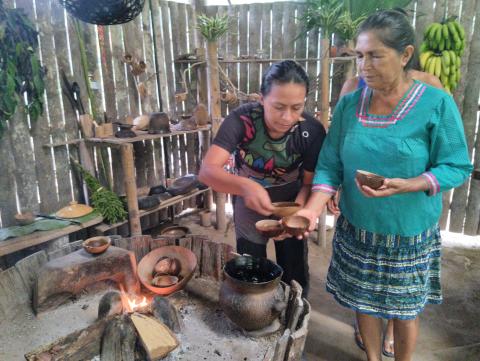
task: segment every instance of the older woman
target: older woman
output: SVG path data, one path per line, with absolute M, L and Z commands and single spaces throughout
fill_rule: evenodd
M 333 294 L 339 303 L 356 311 L 360 330 L 369 361 L 381 360 L 382 318 L 394 320 L 395 360 L 411 361 L 417 337 L 419 325 L 418 316 L 427 303 L 441 303 L 440 270 L 440 234 L 438 225 L 442 204 L 441 192 L 460 185 L 466 180 L 472 169 L 467 150 L 461 117 L 453 100 L 447 93 L 407 76 L 414 52 L 414 32 L 405 16 L 398 11 L 382 11 L 372 15 L 360 26 L 356 47 L 358 65 L 366 83 L 365 87 L 343 97 L 336 108 L 331 126 L 320 155 L 315 172 L 311 195 L 304 209 L 298 213 L 311 219 L 311 225 L 340 185 L 343 190 L 340 206 L 342 214 L 338 220 L 333 241 L 333 254 L 327 278 L 327 290 Z M 365 170 L 386 176 L 382 186 L 376 190 L 358 184 L 355 179 L 356 170 Z

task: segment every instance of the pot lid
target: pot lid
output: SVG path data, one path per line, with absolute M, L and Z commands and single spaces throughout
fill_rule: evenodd
M 56 216 L 58 217 L 65 218 L 76 218 L 84 216 L 92 212 L 93 208 L 87 205 L 83 204 L 79 204 L 75 201 L 71 201 L 69 205 L 63 208 L 56 212 Z

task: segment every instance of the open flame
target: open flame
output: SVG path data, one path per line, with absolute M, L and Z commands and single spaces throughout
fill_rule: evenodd
M 139 309 L 147 307 L 149 303 L 146 297 L 144 295 L 142 300 L 138 302 L 139 298 L 137 296 L 129 297 L 130 296 L 126 293 L 122 284 L 119 284 L 120 291 L 122 303 L 124 311 L 128 313 L 132 313 Z

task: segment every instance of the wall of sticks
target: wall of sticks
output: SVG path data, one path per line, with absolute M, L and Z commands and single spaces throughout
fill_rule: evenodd
M 14 224 L 13 214 L 25 210 L 52 212 L 66 205 L 73 199 L 83 201 L 81 186 L 71 169 L 69 157 L 78 158 L 77 146 L 71 142 L 79 138 L 78 111 L 74 110 L 62 90 L 62 70 L 68 79 L 79 84 L 81 99 L 87 112 L 94 115 L 96 122 L 117 121 L 154 111 L 166 111 L 173 120 L 191 112 L 196 104 L 207 100 L 204 65 L 197 62 L 195 49 L 204 47 L 203 40 L 196 30 L 195 13 L 229 14 L 232 29 L 219 42 L 220 65 L 222 69 L 221 87 L 224 92 L 233 87 L 239 90 L 237 101 L 222 102 L 222 114 L 226 115 L 234 107 L 259 91 L 262 73 L 275 59 L 297 59 L 306 69 L 312 82 L 307 101 L 307 110 L 313 113 L 320 109 L 320 77 L 321 31 L 312 31 L 301 36 L 302 26 L 299 19 L 305 10 L 305 4 L 298 2 L 255 3 L 230 6 L 205 6 L 200 2 L 189 3 L 160 0 L 147 0 L 142 14 L 129 24 L 111 26 L 96 26 L 77 21 L 65 12 L 57 0 L 3 0 L 8 7 L 23 8 L 39 31 L 41 62 L 47 69 L 44 115 L 32 124 L 25 116 L 21 106 L 10 122 L 0 143 L 0 225 L 4 227 Z M 476 168 L 480 168 L 480 141 L 478 135 L 478 101 L 480 89 L 480 77 L 468 76 L 478 70 L 480 55 L 480 0 L 413 1 L 408 10 L 420 41 L 427 23 L 441 20 L 445 14 L 458 16 L 468 35 L 467 47 L 462 66 L 463 78 L 454 98 L 462 112 L 470 151 Z M 202 144 L 201 135 L 194 133 L 138 143 L 135 147 L 137 186 L 165 185 L 166 179 L 197 171 L 201 160 Z M 480 181 L 473 179 L 463 186 L 444 195 L 444 213 L 440 222 L 443 229 L 470 234 L 480 234 Z M 97 177 L 120 194 L 124 192 L 119 156 L 115 149 L 94 150 L 94 165 Z M 145 73 L 135 77 L 124 60 L 126 53 L 147 65 Z M 86 49 L 88 74 L 83 73 L 81 47 Z M 334 84 L 331 96 L 331 106 L 335 104 L 339 86 Z M 89 78 L 93 95 L 89 100 L 85 78 Z M 340 69 L 332 64 L 329 72 L 332 78 Z M 175 208 L 180 211 L 192 203 Z

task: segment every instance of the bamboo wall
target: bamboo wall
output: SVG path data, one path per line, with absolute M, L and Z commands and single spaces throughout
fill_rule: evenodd
M 174 118 L 183 113 L 189 113 L 198 100 L 206 100 L 204 78 L 195 71 L 186 71 L 188 64 L 173 61 L 204 43 L 195 30 L 195 9 L 209 14 L 228 13 L 233 27 L 219 42 L 220 64 L 234 86 L 245 93 L 258 93 L 262 74 L 270 63 L 267 59 L 297 58 L 306 68 L 312 83 L 307 102 L 307 110 L 314 112 L 318 109 L 320 96 L 318 83 L 320 67 L 318 60 L 320 51 L 320 32 L 311 32 L 305 36 L 297 37 L 301 30 L 298 18 L 303 13 L 305 5 L 300 2 L 281 2 L 227 6 L 210 6 L 203 8 L 197 3 L 191 5 L 161 0 L 147 1 L 142 15 L 128 24 L 104 27 L 80 23 L 80 32 L 83 36 L 88 57 L 90 75 L 94 85 L 96 119 L 101 123 L 104 111 L 110 120 L 124 120 L 127 115 L 135 116 L 141 112 L 165 110 Z M 64 68 L 69 79 L 80 84 L 84 106 L 88 105 L 81 67 L 79 44 L 72 19 L 55 0 L 5 0 L 6 5 L 24 8 L 37 25 L 40 32 L 40 52 L 43 64 L 48 67 L 45 115 L 32 125 L 23 119 L 21 110 L 10 123 L 8 131 L 0 141 L 0 214 L 2 227 L 13 224 L 13 216 L 20 208 L 49 213 L 65 205 L 72 199 L 81 199 L 81 193 L 69 165 L 68 156 L 77 157 L 76 145 L 49 147 L 44 145 L 71 141 L 79 136 L 76 114 L 61 91 L 59 70 Z M 476 168 L 480 168 L 480 141 L 478 135 L 478 102 L 480 78 L 468 75 L 478 72 L 480 38 L 480 0 L 448 0 L 436 6 L 433 0 L 414 2 L 410 7 L 413 22 L 421 39 L 425 26 L 434 20 L 441 20 L 445 12 L 458 15 L 469 36 L 468 46 L 463 58 L 462 82 L 454 98 L 462 112 L 469 146 Z M 164 183 L 166 178 L 197 171 L 200 160 L 200 138 L 196 135 L 169 137 L 162 141 L 139 143 L 135 147 L 138 186 L 149 186 Z M 480 181 L 472 181 L 444 196 L 445 211 L 441 221 L 442 228 L 469 234 L 480 234 Z M 99 176 L 107 174 L 106 182 L 110 182 L 116 191 L 123 193 L 122 172 L 118 154 L 113 151 L 95 152 L 95 166 Z M 121 59 L 126 52 L 147 62 L 147 74 L 140 79 L 146 85 L 149 95 L 145 98 L 140 98 L 131 75 Z M 180 73 L 185 73 L 190 94 L 185 102 L 175 103 L 175 93 L 185 92 Z M 224 116 L 235 105 L 221 104 Z M 222 79 L 222 89 L 228 83 Z

